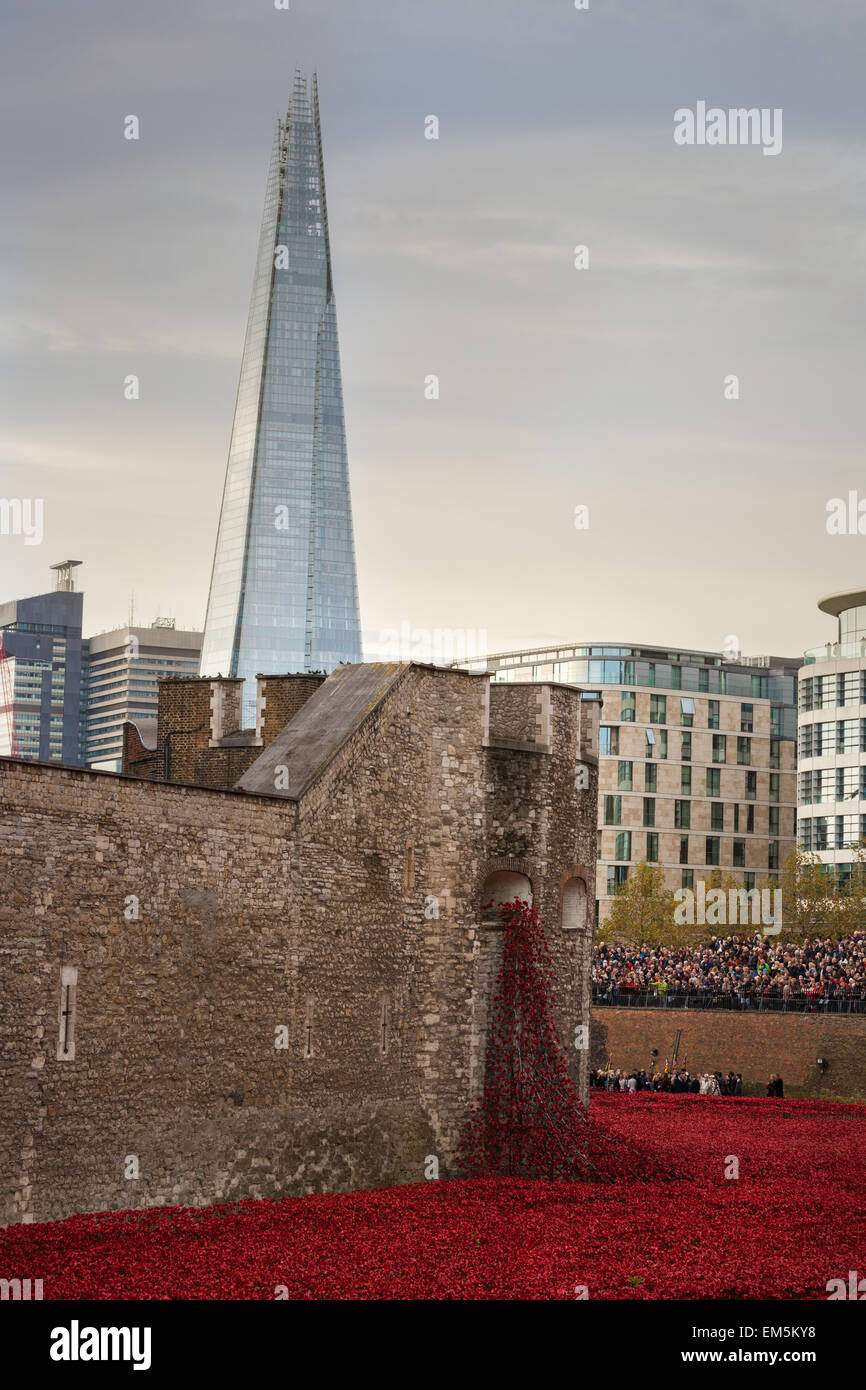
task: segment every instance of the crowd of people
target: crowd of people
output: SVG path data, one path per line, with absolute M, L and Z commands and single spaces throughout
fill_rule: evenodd
M 817 1012 L 866 1007 L 866 932 L 837 941 L 817 938 L 798 943 L 784 942 L 757 932 L 751 935 L 715 937 L 696 945 L 631 947 L 613 942 L 600 942 L 595 946 L 592 975 L 593 999 L 601 1003 L 629 1002 L 629 996 L 642 996 L 647 1002 L 724 1003 L 731 1007 L 798 1007 Z
M 590 1088 L 616 1092 L 656 1091 L 662 1092 L 727 1095 L 742 1095 L 742 1075 L 731 1071 L 725 1077 L 721 1072 L 692 1074 L 684 1068 L 648 1072 L 643 1068 L 630 1071 L 609 1068 L 591 1072 L 589 1080 Z
M 742 1074 L 729 1071 L 726 1076 L 719 1072 L 691 1073 L 683 1067 L 648 1072 L 643 1068 L 628 1071 L 609 1068 L 591 1071 L 589 1079 L 590 1089 L 632 1094 L 642 1091 L 664 1092 L 727 1096 L 741 1096 L 743 1092 Z M 784 1098 L 784 1085 L 781 1075 L 772 1074 L 767 1082 L 766 1093 L 768 1097 Z

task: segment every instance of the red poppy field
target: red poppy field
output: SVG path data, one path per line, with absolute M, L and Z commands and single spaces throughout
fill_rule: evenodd
M 421 1183 L 399 1188 L 202 1208 L 157 1208 L 74 1217 L 62 1222 L 10 1227 L 0 1233 L 0 1277 L 43 1278 L 44 1299 L 577 1299 L 827 1299 L 827 1280 L 866 1270 L 866 1106 L 691 1096 L 641 1095 L 592 1098 L 591 1119 L 608 1140 L 639 1146 L 669 1178 L 604 1183 L 485 1178 Z

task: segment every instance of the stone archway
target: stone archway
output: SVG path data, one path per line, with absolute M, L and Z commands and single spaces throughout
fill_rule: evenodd
M 499 914 L 499 908 L 503 903 L 519 898 L 532 904 L 533 893 L 531 880 L 525 872 L 508 869 L 496 869 L 486 875 L 479 896 L 480 924 L 484 930 L 501 930 L 502 926 Z
M 587 885 L 585 879 L 577 875 L 567 879 L 562 888 L 561 925 L 563 930 L 583 932 L 587 931 L 589 906 Z

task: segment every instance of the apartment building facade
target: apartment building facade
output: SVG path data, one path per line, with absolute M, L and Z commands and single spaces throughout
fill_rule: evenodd
M 837 619 L 836 641 L 806 651 L 799 681 L 798 843 L 802 850 L 816 855 L 839 882 L 845 882 L 854 869 L 853 849 L 866 838 L 866 590 L 860 589 L 827 596 L 819 601 L 819 610 Z
M 86 656 L 82 633 L 83 594 L 76 591 L 72 573 L 79 561 L 66 561 L 50 566 L 55 575 L 55 588 L 46 593 L 0 603 L 0 631 L 3 641 L 3 673 L 0 690 L 0 756 L 12 755 L 30 760 L 51 761 L 75 765 L 83 762 L 84 738 L 82 694 Z
M 490 671 L 494 681 L 564 681 L 602 699 L 599 751 L 597 921 L 605 920 L 614 894 L 636 865 L 644 861 L 661 866 L 667 888 L 694 887 L 718 870 L 750 888 L 777 883 L 784 860 L 796 844 L 796 680 L 801 658 L 731 658 L 722 653 L 593 642 L 492 655 L 484 662 L 460 663 Z
M 86 645 L 85 731 L 85 761 L 90 767 L 105 771 L 121 771 L 123 758 L 123 726 L 126 721 L 134 722 L 142 733 L 155 735 L 158 710 L 158 679 L 167 676 L 188 676 L 197 674 L 200 657 L 202 634 L 196 631 L 176 629 L 173 619 L 158 619 L 149 627 L 125 626 L 88 638 Z

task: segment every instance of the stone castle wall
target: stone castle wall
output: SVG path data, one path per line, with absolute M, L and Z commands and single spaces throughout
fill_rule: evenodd
M 422 1180 L 428 1155 L 446 1172 L 472 1094 L 481 971 L 480 895 L 489 872 L 523 864 L 543 913 L 555 971 L 555 1006 L 564 1042 L 588 1012 L 589 920 L 565 931 L 560 920 L 563 885 L 580 876 L 593 900 L 596 785 L 575 794 L 574 769 L 582 735 L 579 692 L 550 689 L 548 746 L 528 751 L 495 745 L 497 697 L 483 677 L 411 666 L 297 801 L 0 759 L 0 851 L 5 889 L 0 907 L 4 1007 L 0 1136 L 4 1221 L 47 1220 L 76 1211 L 281 1195 Z M 587 1055 L 570 1049 L 575 1076 L 584 1085 Z

